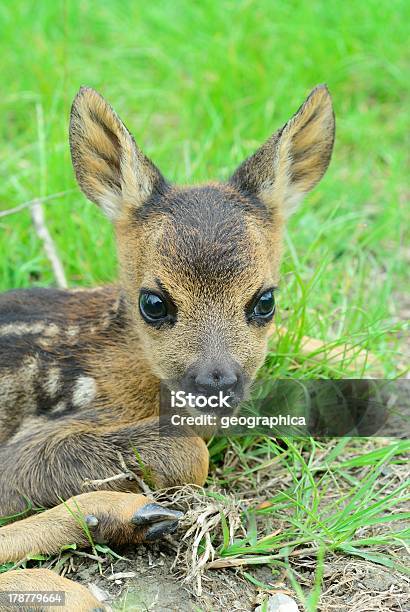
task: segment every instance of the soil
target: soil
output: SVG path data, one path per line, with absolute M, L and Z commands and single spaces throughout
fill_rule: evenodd
M 87 558 L 74 556 L 71 571 L 65 575 L 88 586 L 114 610 L 169 612 L 213 611 L 252 612 L 270 593 L 281 592 L 288 594 L 297 601 L 300 611 L 306 610 L 284 575 L 274 577 L 269 566 L 255 566 L 251 568 L 208 570 L 202 580 L 202 593 L 199 597 L 195 592 L 195 585 L 184 582 L 183 577 L 175 573 L 172 567 L 176 554 L 165 541 L 149 547 L 143 546 L 122 551 L 125 559 L 106 559 L 102 565 L 102 574 L 97 561 Z M 401 612 L 410 609 L 410 596 L 409 579 L 389 569 L 372 563 L 343 556 L 335 556 L 325 563 L 322 591 L 318 612 Z M 297 572 L 297 580 L 307 594 L 314 586 L 316 560 L 312 558 L 311 564 L 307 559 Z M 266 585 L 266 589 L 257 587 L 244 576 L 244 572 Z
M 65 575 L 86 585 L 96 585 L 107 597 L 106 602 L 115 610 L 122 610 L 166 612 L 188 612 L 200 610 L 218 610 L 241 611 L 253 610 L 258 602 L 256 588 L 236 571 L 228 570 L 210 571 L 202 583 L 202 593 L 199 598 L 190 584 L 184 583 L 182 578 L 174 573 L 172 569 L 175 553 L 168 548 L 167 544 L 163 542 L 149 547 L 142 545 L 137 548 L 124 550 L 122 554 L 128 559 L 112 559 L 102 565 L 102 576 L 100 572 L 98 563 L 90 559 L 78 557 L 74 559 L 75 571 Z M 129 577 L 113 579 L 117 574 L 129 573 Z M 266 568 L 268 575 L 272 573 Z

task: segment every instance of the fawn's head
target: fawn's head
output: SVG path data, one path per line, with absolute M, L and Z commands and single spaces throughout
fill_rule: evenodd
M 78 182 L 85 195 L 100 206 L 115 225 L 120 267 L 120 280 L 131 326 L 140 339 L 146 358 L 157 376 L 186 391 L 207 394 L 217 391 L 229 392 L 238 402 L 265 358 L 267 339 L 275 310 L 274 293 L 278 280 L 284 222 L 299 200 L 318 183 L 327 169 L 332 151 L 335 127 L 331 99 L 326 86 L 318 86 L 288 123 L 272 135 L 259 150 L 243 162 L 227 182 L 190 187 L 180 187 L 170 184 L 151 161 L 143 154 L 118 116 L 99 94 L 88 88 L 82 88 L 73 102 L 70 127 L 70 141 L 73 164 Z

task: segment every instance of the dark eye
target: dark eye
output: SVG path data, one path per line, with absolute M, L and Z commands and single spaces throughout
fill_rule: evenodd
M 167 317 L 168 313 L 168 309 L 166 304 L 164 300 L 158 295 L 154 293 L 147 292 L 143 292 L 140 294 L 139 305 L 140 311 L 142 316 L 146 322 L 150 323 L 154 323 L 159 322 Z
M 268 290 L 260 296 L 253 309 L 252 316 L 255 318 L 267 318 L 271 317 L 274 313 L 275 309 L 275 302 L 274 297 L 273 290 Z

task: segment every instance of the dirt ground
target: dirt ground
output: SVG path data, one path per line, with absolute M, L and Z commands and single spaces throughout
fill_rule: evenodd
M 251 611 L 270 594 L 254 585 L 242 575 L 245 571 L 271 588 L 271 593 L 283 592 L 292 596 L 298 603 L 300 610 L 305 610 L 284 575 L 274 578 L 268 565 L 242 569 L 223 569 L 207 571 L 202 581 L 202 593 L 199 597 L 195 592 L 195 584 L 183 582 L 183 577 L 172 569 L 176 552 L 165 542 L 148 547 L 142 546 L 121 552 L 127 559 L 105 560 L 101 563 L 102 575 L 97 561 L 88 558 L 73 556 L 70 570 L 66 576 L 87 585 L 114 610 L 173 612 L 210 611 Z M 371 563 L 342 556 L 335 556 L 324 563 L 324 582 L 318 610 L 322 612 L 370 612 L 374 611 L 395 612 L 410 610 L 410 592 L 409 579 L 390 570 Z M 313 586 L 316 559 L 305 560 L 297 570 L 298 582 L 307 593 Z
M 174 574 L 171 568 L 176 554 L 165 543 L 148 547 L 140 546 L 138 549 L 123 551 L 129 560 L 118 560 L 112 563 L 104 564 L 103 575 L 99 574 L 98 564 L 89 560 L 82 560 L 74 577 L 81 582 L 86 584 L 93 582 L 110 596 L 109 601 L 114 609 L 125 610 L 154 610 L 160 612 L 170 611 L 217 610 L 252 610 L 255 603 L 255 591 L 252 585 L 233 571 L 222 570 L 210 573 L 208 579 L 203 581 L 203 592 L 201 597 L 196 596 L 191 585 L 184 583 L 180 576 Z M 114 578 L 123 573 L 130 573 L 130 578 Z

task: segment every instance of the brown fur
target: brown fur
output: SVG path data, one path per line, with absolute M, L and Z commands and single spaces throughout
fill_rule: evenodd
M 60 612 L 98 612 L 102 612 L 107 609 L 96 599 L 86 587 L 62 577 L 50 570 L 44 569 L 30 569 L 26 570 L 15 570 L 2 574 L 0 586 L 1 590 L 12 593 L 19 592 L 31 593 L 41 591 L 63 592 L 65 595 L 65 602 L 64 606 L 57 607 L 33 607 L 33 605 L 13 607 L 0 605 L 0 612 L 7 612 L 18 609 L 19 612 L 47 612 L 51 609 L 56 609 Z
M 206 482 L 209 452 L 199 436 L 167 438 L 160 435 L 158 416 L 160 380 L 181 386 L 199 380 L 205 368 L 218 381 L 233 373 L 241 398 L 264 360 L 271 320 L 255 319 L 247 315 L 258 294 L 278 284 L 284 220 L 295 203 L 321 179 L 329 163 L 334 137 L 334 120 L 330 96 L 325 86 L 316 88 L 292 119 L 239 167 L 229 182 L 182 188 L 169 184 L 150 160 L 139 150 L 127 129 L 105 100 L 91 89 L 82 88 L 74 101 L 71 114 L 70 141 L 74 169 L 81 189 L 114 221 L 120 269 L 119 286 L 79 291 L 32 290 L 5 293 L 0 300 L 0 515 L 21 512 L 30 503 L 52 509 L 0 530 L 0 559 L 16 559 L 34 551 L 56 553 L 64 543 L 88 544 L 64 505 L 58 502 L 83 493 L 84 511 L 95 513 L 105 525 L 104 537 L 115 542 L 140 541 L 143 535 L 128 524 L 136 502 L 142 503 L 135 481 L 113 480 L 103 485 L 85 485 L 85 481 L 106 479 L 122 470 L 122 459 L 132 471 L 141 474 L 141 459 L 155 487 Z M 161 292 L 176 311 L 175 318 L 160 325 L 146 324 L 138 306 L 140 290 Z M 117 520 L 123 502 L 128 518 Z M 104 491 L 82 493 L 101 486 Z

